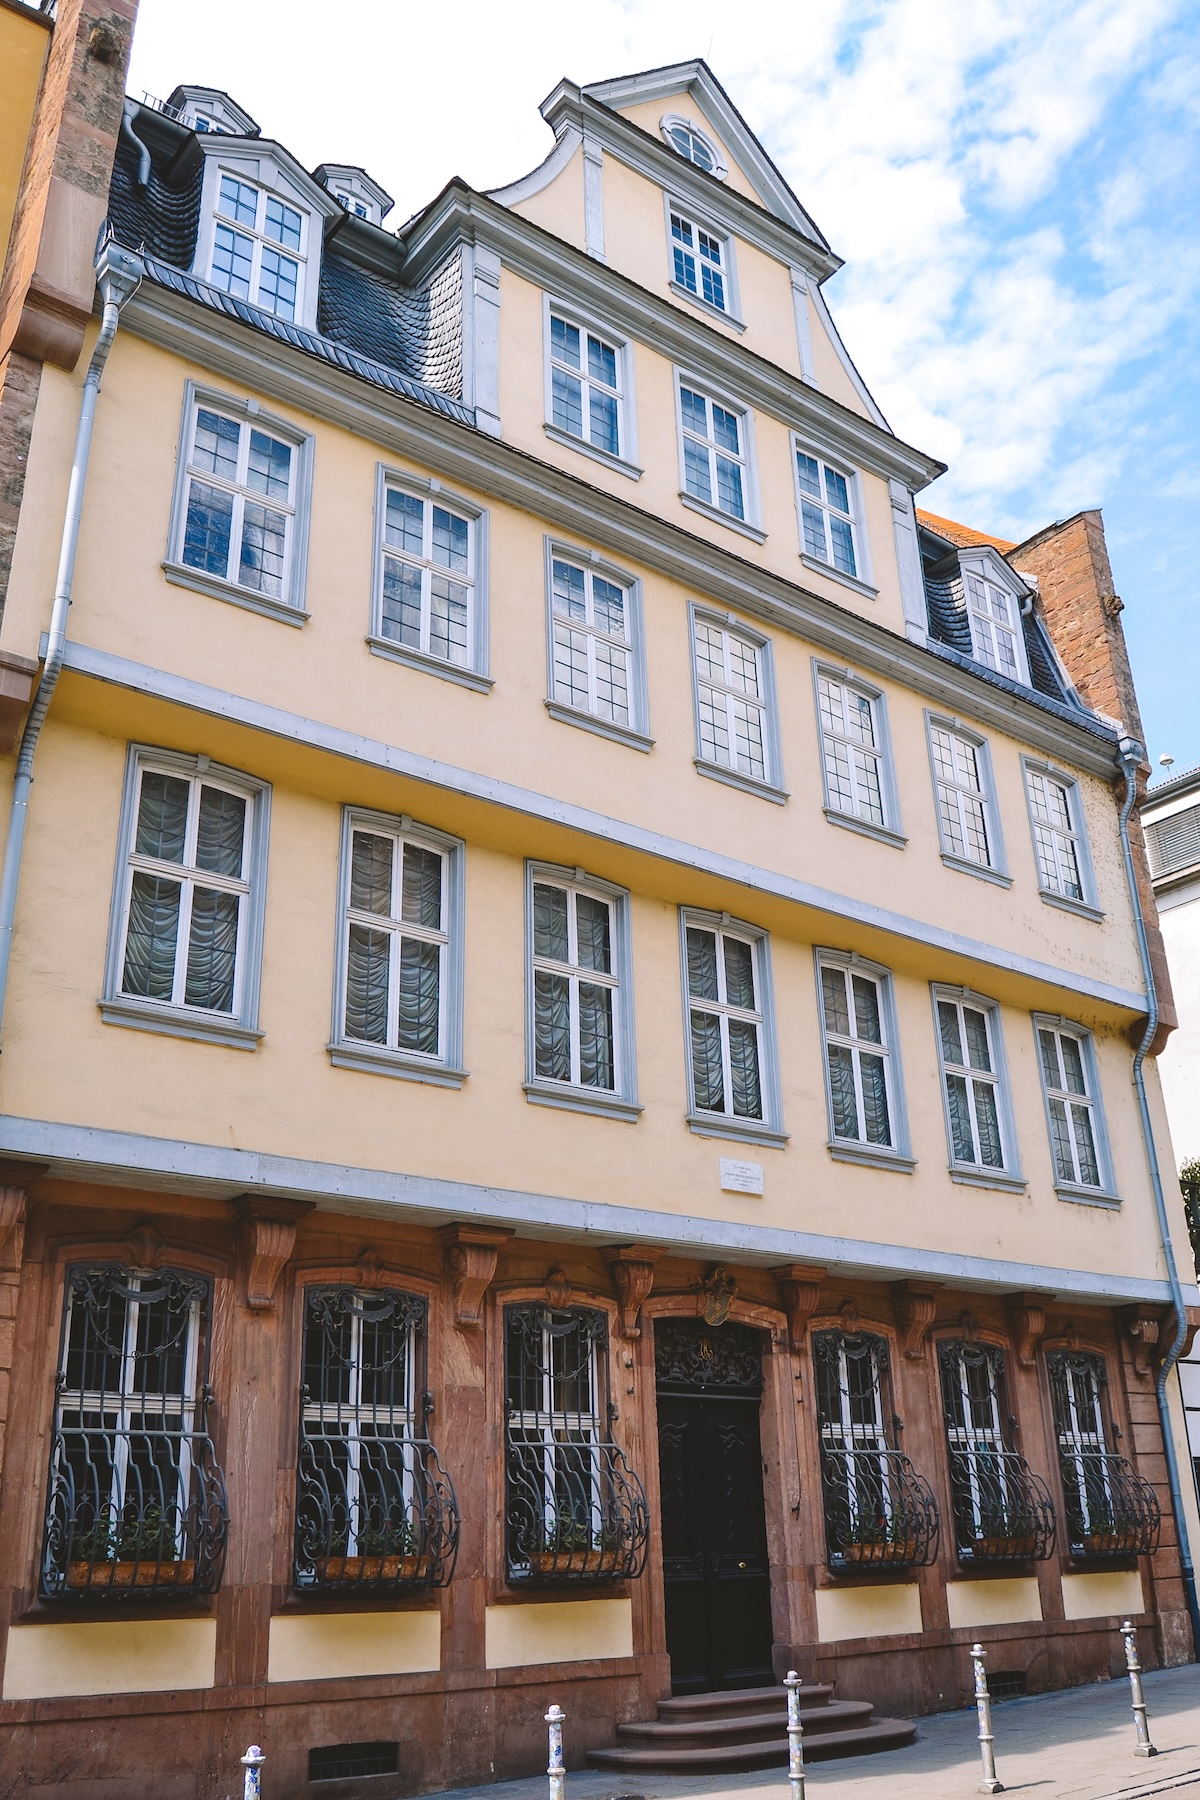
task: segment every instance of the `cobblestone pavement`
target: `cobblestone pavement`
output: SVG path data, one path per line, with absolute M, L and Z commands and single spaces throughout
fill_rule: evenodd
M 993 1703 L 997 1772 L 1006 1792 L 1038 1800 L 1149 1800 L 1181 1789 L 1180 1800 L 1200 1800 L 1200 1664 L 1145 1674 L 1144 1680 L 1151 1736 L 1160 1754 L 1150 1759 L 1135 1758 L 1128 1683 L 1122 1679 L 1056 1693 Z M 900 1750 L 815 1764 L 808 1771 L 806 1800 L 893 1800 L 897 1794 L 911 1793 L 921 1800 L 974 1800 L 981 1775 L 974 1706 L 965 1710 L 922 1718 L 916 1743 Z M 573 1770 L 566 1777 L 566 1800 L 756 1800 L 789 1800 L 785 1768 L 738 1776 L 676 1777 Z M 436 1800 L 546 1800 L 545 1776 L 452 1791 Z M 569 1757 L 570 1719 L 565 1728 Z

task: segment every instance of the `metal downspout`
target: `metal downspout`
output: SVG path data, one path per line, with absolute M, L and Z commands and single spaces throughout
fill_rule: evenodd
M 1187 1332 L 1185 1304 L 1174 1252 L 1144 1080 L 1143 1064 L 1158 1027 L 1159 1009 L 1142 908 L 1137 885 L 1128 827 L 1136 796 L 1137 771 L 1144 757 L 1143 747 L 1133 738 L 1122 737 L 1117 750 L 1126 784 L 1126 794 L 1120 815 L 1120 836 L 1148 1003 L 1146 1027 L 1133 1061 L 1133 1076 L 1160 1237 L 1175 1314 L 1175 1338 L 1160 1363 L 1155 1386 L 1177 1537 L 1184 1594 L 1193 1634 L 1193 1656 L 1200 1659 L 1200 1607 L 1182 1498 L 1179 1467 L 1166 1391 L 1166 1382 L 1179 1357 Z
M 15 913 L 21 870 L 35 755 L 41 731 L 61 672 L 97 398 L 104 368 L 118 328 L 120 309 L 141 283 L 142 262 L 103 234 L 96 256 L 96 276 L 103 307 L 102 322 L 83 387 L 45 662 L 20 743 L 0 888 L 0 1020 L 2 1024 L 7 993 Z

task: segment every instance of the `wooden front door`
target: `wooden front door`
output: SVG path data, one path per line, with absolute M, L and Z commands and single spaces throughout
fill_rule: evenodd
M 659 1427 L 660 1503 L 667 1646 L 671 1660 L 673 1693 L 686 1693 L 763 1685 L 774 1681 L 771 1659 L 772 1634 L 759 1421 L 762 1385 L 762 1336 L 736 1324 L 714 1328 L 695 1320 L 664 1320 L 655 1329 Z

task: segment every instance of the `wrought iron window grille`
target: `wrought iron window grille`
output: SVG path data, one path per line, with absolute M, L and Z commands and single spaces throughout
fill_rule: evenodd
M 554 1309 L 534 1302 L 505 1308 L 506 1482 L 506 1545 L 508 1580 L 517 1583 L 563 1583 L 608 1581 L 639 1576 L 645 1565 L 649 1535 L 649 1514 L 642 1484 L 610 1437 L 616 1410 L 609 1401 L 607 1378 L 607 1323 L 603 1313 L 589 1308 Z
M 220 1585 L 229 1519 L 224 1480 L 208 1431 L 207 1415 L 214 1398 L 206 1380 L 211 1284 L 205 1276 L 170 1270 L 142 1273 L 117 1265 L 69 1268 L 51 1446 L 39 1593 L 46 1599 L 158 1600 L 213 1593 Z
M 1047 1358 L 1064 1503 L 1064 1522 L 1072 1556 L 1096 1560 L 1150 1554 L 1158 1548 L 1162 1510 L 1152 1486 L 1124 1458 L 1109 1448 L 1109 1438 L 1118 1436 L 1106 1421 L 1106 1368 L 1102 1356 L 1088 1352 L 1054 1351 Z
M 454 1489 L 427 1434 L 433 1399 L 425 1389 L 426 1302 L 399 1290 L 358 1291 L 344 1285 L 306 1289 L 295 1520 L 294 1579 L 298 1590 L 370 1591 L 438 1587 L 450 1582 L 458 1552 L 460 1517 Z
M 994 1345 L 943 1340 L 938 1351 L 957 1553 L 961 1563 L 986 1564 L 1047 1559 L 1054 1551 L 1058 1518 L 1047 1486 L 1012 1445 L 1014 1422 L 1008 1406 L 1003 1350 Z
M 829 1331 L 814 1334 L 813 1346 L 827 1557 L 832 1570 L 923 1566 L 935 1561 L 940 1537 L 940 1514 L 931 1487 L 896 1445 L 901 1422 L 891 1407 L 889 1355 L 886 1340 L 872 1334 Z

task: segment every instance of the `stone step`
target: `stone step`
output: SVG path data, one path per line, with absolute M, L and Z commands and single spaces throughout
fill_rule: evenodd
M 786 1708 L 773 1708 L 752 1713 L 728 1714 L 718 1718 L 671 1719 L 621 1724 L 616 1731 L 620 1747 L 660 1746 L 665 1749 L 713 1747 L 719 1749 L 745 1743 L 757 1743 L 770 1740 L 786 1742 Z M 872 1711 L 871 1702 L 835 1701 L 800 1711 L 806 1746 L 819 1736 L 869 1724 Z
M 703 1773 L 733 1772 L 786 1766 L 788 1759 L 787 1740 L 773 1736 L 763 1741 L 702 1748 L 619 1747 L 589 1751 L 587 1759 L 592 1766 L 620 1771 Z M 804 1745 L 806 1762 L 893 1749 L 913 1742 L 917 1726 L 911 1721 L 878 1719 L 866 1725 L 819 1734 Z
M 659 1716 L 663 1721 L 679 1718 L 728 1716 L 734 1714 L 773 1711 L 777 1705 L 786 1717 L 786 1689 L 778 1684 L 771 1686 L 676 1696 L 660 1702 L 658 1708 Z M 802 1685 L 799 1690 L 802 1708 L 812 1708 L 823 1704 L 833 1696 L 832 1684 Z

